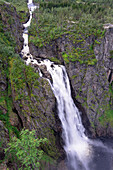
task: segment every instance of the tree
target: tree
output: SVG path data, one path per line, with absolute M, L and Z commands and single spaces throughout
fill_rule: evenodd
M 39 161 L 42 159 L 43 155 L 43 151 L 40 149 L 39 148 L 41 143 L 43 144 L 48 141 L 47 140 L 46 138 L 42 139 L 41 137 L 41 139 L 37 139 L 35 133 L 35 131 L 34 130 L 30 131 L 27 129 L 25 130 L 23 129 L 20 134 L 20 138 L 19 139 L 15 137 L 12 138 L 12 141 L 8 143 L 8 147 L 9 146 L 5 151 L 8 157 L 14 157 L 16 156 L 17 161 L 20 161 L 22 165 L 21 168 L 24 167 L 24 169 L 29 170 L 33 169 L 34 170 L 38 169 L 40 165 Z

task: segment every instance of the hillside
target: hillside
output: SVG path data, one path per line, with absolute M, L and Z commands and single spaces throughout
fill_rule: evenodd
M 33 12 L 33 17 L 29 31 L 29 42 L 30 52 L 36 60 L 49 59 L 57 64 L 61 64 L 65 66 L 70 81 L 72 97 L 81 114 L 83 124 L 86 130 L 85 133 L 91 138 L 113 138 L 113 44 L 113 5 L 112 0 L 40 0 L 34 0 L 34 3 L 40 6 Z M 47 80 L 39 76 L 38 67 L 32 66 L 32 64 L 28 66 L 26 65 L 21 57 L 21 51 L 23 47 L 23 24 L 28 20 L 29 16 L 26 0 L 6 0 L 8 1 L 1 0 L 0 3 L 0 142 L 0 166 L 1 170 L 9 168 L 9 170 L 18 169 L 17 165 L 19 164 L 19 169 L 22 165 L 17 159 L 13 160 L 11 158 L 5 158 L 5 150 L 9 141 L 15 136 L 19 138 L 20 132 L 23 128 L 36 131 L 37 138 L 42 138 L 46 137 L 49 142 L 45 145 L 40 145 L 48 162 L 42 161 L 41 166 L 47 170 L 67 170 L 65 162 L 66 155 L 63 146 L 64 143 L 62 139 L 62 127 L 61 122 L 58 116 L 58 112 L 56 99 Z M 45 76 L 51 78 L 47 71 L 46 67 L 43 66 L 39 68 Z

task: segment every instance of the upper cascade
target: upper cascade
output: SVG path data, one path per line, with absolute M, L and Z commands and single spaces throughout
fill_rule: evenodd
M 24 28 L 25 28 L 23 33 L 24 43 L 23 48 L 21 52 L 21 53 L 23 57 L 24 58 L 28 58 L 29 56 L 29 58 L 33 56 L 30 54 L 28 43 L 28 27 L 30 26 L 32 18 L 32 15 L 33 11 L 38 7 L 34 5 L 32 0 L 28 0 L 28 3 L 27 3 L 30 15 L 30 17 L 27 23 L 23 24 Z
M 30 26 L 32 18 L 32 14 L 33 12 L 37 7 L 34 5 L 32 0 L 29 0 L 27 4 L 28 4 L 29 11 L 30 13 L 30 17 L 28 22 L 24 24 L 25 29 L 24 30 L 23 36 L 24 40 L 24 44 L 23 48 L 21 52 L 23 56 L 23 59 L 26 59 L 26 63 L 27 65 L 31 63 L 34 65 L 40 66 L 41 65 L 45 65 L 52 78 L 52 82 L 48 79 L 49 82 L 55 96 L 57 100 L 58 114 L 62 124 L 62 137 L 64 141 L 64 149 L 66 153 L 67 157 L 68 166 L 69 170 L 112 170 L 110 169 L 112 162 L 109 162 L 109 165 L 104 165 L 104 169 L 101 164 L 101 169 L 100 167 L 101 161 L 105 162 L 109 156 L 111 156 L 113 152 L 111 149 L 106 146 L 101 142 L 90 140 L 85 134 L 85 129 L 82 123 L 81 116 L 81 114 L 75 104 L 71 96 L 71 90 L 69 80 L 64 66 L 60 65 L 57 65 L 50 61 L 46 59 L 46 60 L 38 62 L 38 60 L 33 58 L 33 57 L 30 53 L 28 43 L 28 27 Z M 40 70 L 40 76 L 43 76 L 43 72 L 42 74 Z M 99 159 L 101 160 L 97 159 L 97 154 Z

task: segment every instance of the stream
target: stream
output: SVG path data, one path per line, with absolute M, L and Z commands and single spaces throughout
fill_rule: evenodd
M 33 4 L 32 0 L 28 0 L 28 7 L 30 15 L 28 22 L 24 24 L 24 28 L 25 28 L 23 33 L 24 43 L 21 53 L 24 59 L 26 59 L 26 64 L 29 65 L 30 63 L 39 65 L 46 65 L 47 69 L 47 70 L 50 74 L 52 78 L 52 82 L 49 81 L 50 85 L 55 96 L 57 101 L 58 114 L 60 121 L 61 119 L 62 127 L 62 136 L 64 143 L 64 149 L 66 153 L 67 157 L 67 166 L 69 170 L 113 170 L 113 152 L 111 148 L 102 142 L 98 140 L 92 140 L 88 138 L 85 134 L 85 129 L 82 123 L 81 116 L 81 114 L 78 109 L 74 103 L 72 98 L 71 95 L 71 90 L 68 76 L 67 75 L 65 67 L 62 65 L 57 65 L 50 61 L 46 59 L 43 61 L 38 62 L 38 60 L 34 59 L 32 55 L 30 53 L 28 43 L 28 27 L 30 26 L 32 18 L 32 14 L 33 12 L 37 7 Z M 40 74 L 43 78 L 43 73 L 42 75 L 40 71 Z M 111 142 L 110 144 L 113 146 Z

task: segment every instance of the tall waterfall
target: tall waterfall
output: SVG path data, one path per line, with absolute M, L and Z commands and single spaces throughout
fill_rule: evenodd
M 28 41 L 28 28 L 30 25 L 32 17 L 32 13 L 36 8 L 36 7 L 32 2 L 32 0 L 28 0 L 28 6 L 30 14 L 30 16 L 29 21 L 25 24 L 24 25 L 25 28 L 23 33 L 24 43 L 23 50 L 22 48 L 21 55 L 22 53 L 24 60 L 26 57 L 26 62 L 27 66 L 30 63 L 39 65 L 46 65 L 48 71 L 51 75 L 52 79 L 52 83 L 48 80 L 49 81 L 54 94 L 57 100 L 58 112 L 59 117 L 61 121 L 63 130 L 62 137 L 64 141 L 64 149 L 66 153 L 67 157 L 68 167 L 69 170 L 113 170 L 112 160 L 113 158 L 113 151 L 103 144 L 103 143 L 92 140 L 89 139 L 85 134 L 85 130 L 82 124 L 81 118 L 81 114 L 75 105 L 71 96 L 71 92 L 69 80 L 64 66 L 60 65 L 56 65 L 51 62 L 48 60 L 44 60 L 43 62 L 39 62 L 35 59 L 32 58 L 34 57 L 30 54 L 29 50 Z
M 69 80 L 64 66 L 60 65 L 57 65 L 47 59 L 39 63 L 35 60 L 33 60 L 32 64 L 42 65 L 46 65 L 47 69 L 47 71 L 51 74 L 52 80 L 52 84 L 49 80 L 50 85 L 57 100 L 58 114 L 61 121 L 63 133 L 62 131 L 62 137 L 64 141 L 64 149 L 66 153 L 67 157 L 68 167 L 69 170 L 113 170 L 113 167 L 111 168 L 112 165 L 113 153 L 112 149 L 106 146 L 100 141 L 94 140 L 90 140 L 85 134 L 85 130 L 82 124 L 81 118 L 81 114 L 74 103 L 72 98 L 71 96 L 71 92 Z M 106 162 L 110 162 L 107 165 Z
M 80 113 L 75 105 L 71 96 L 71 93 L 69 80 L 64 66 L 60 65 L 60 66 L 54 64 L 54 65 L 48 60 L 44 60 L 43 63 L 44 64 L 47 66 L 47 70 L 48 70 L 52 77 L 52 82 L 51 86 L 55 96 L 57 100 L 58 108 L 58 114 L 62 124 L 63 132 L 62 136 L 65 144 L 64 146 L 65 152 L 66 150 L 67 157 L 69 164 L 69 169 L 77 170 L 82 169 L 88 170 L 88 158 L 90 154 L 90 147 L 87 141 L 88 141 L 88 139 L 85 134 L 85 130 L 82 124 L 81 120 Z

